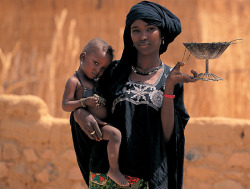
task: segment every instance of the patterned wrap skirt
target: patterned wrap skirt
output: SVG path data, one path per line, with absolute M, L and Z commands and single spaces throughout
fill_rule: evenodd
M 113 180 L 105 174 L 99 173 L 94 173 L 90 172 L 89 184 L 89 188 L 92 189 L 148 189 L 148 182 L 142 179 L 140 179 L 136 177 L 125 176 L 128 181 L 131 184 L 128 186 L 121 186 L 119 185 Z

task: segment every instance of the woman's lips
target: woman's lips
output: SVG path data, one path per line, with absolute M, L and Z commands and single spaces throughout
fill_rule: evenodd
M 149 43 L 145 42 L 146 43 L 139 43 L 140 48 L 141 47 L 144 47 L 149 46 Z

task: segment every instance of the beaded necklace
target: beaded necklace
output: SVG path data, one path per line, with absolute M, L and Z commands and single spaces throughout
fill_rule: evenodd
M 143 76 L 148 75 L 150 75 L 155 73 L 162 67 L 163 63 L 161 61 L 161 64 L 157 67 L 151 71 L 149 72 L 142 72 L 137 69 L 135 68 L 137 67 L 132 66 L 132 68 L 133 72 L 140 75 L 145 75 Z

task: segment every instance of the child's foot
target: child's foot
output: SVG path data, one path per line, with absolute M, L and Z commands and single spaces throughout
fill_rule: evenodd
M 113 171 L 109 170 L 107 174 L 108 178 L 109 177 L 119 185 L 122 186 L 127 186 L 131 185 L 129 183 L 123 174 L 119 171 Z

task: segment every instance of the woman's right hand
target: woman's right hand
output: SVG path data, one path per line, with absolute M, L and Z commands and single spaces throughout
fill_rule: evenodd
M 89 113 L 89 112 L 82 108 L 75 110 L 74 115 L 75 121 L 79 124 L 81 128 L 90 139 L 100 141 L 98 140 L 102 140 L 102 134 L 98 124 L 102 125 L 106 125 L 108 123 L 103 122 Z
M 166 81 L 173 84 L 174 85 L 178 83 L 185 83 L 196 82 L 198 77 L 198 75 L 196 71 L 192 70 L 191 69 L 191 74 L 192 72 L 193 76 L 190 76 L 181 72 L 180 69 L 181 67 L 185 65 L 184 63 L 180 62 L 178 62 L 169 74 Z

